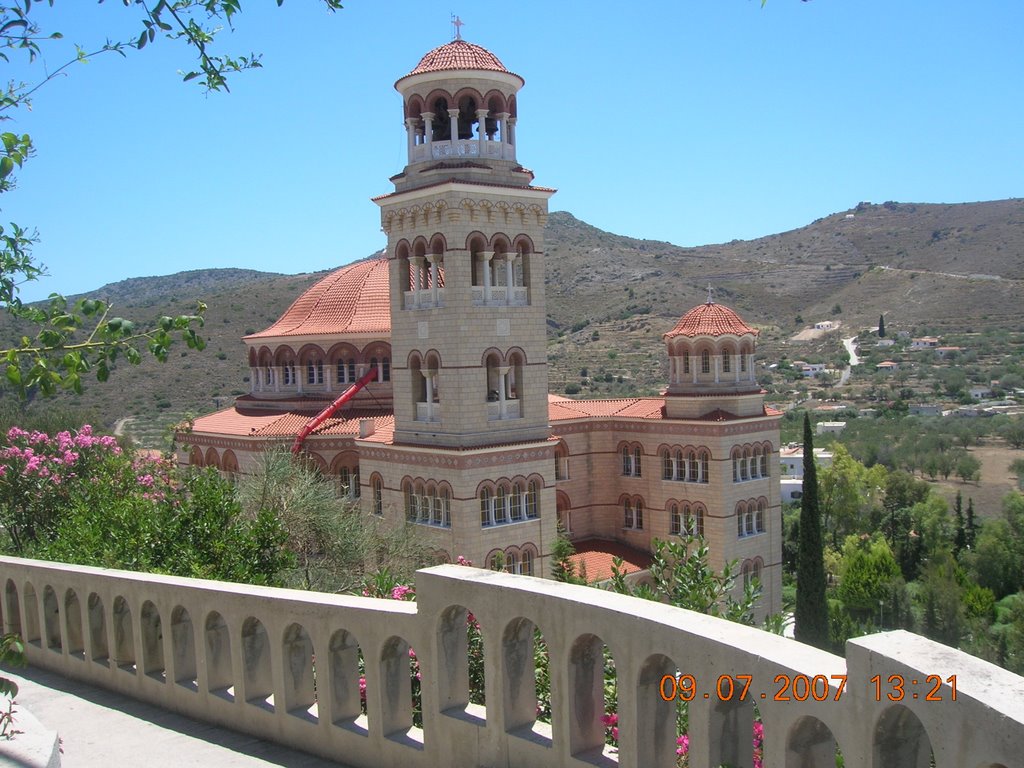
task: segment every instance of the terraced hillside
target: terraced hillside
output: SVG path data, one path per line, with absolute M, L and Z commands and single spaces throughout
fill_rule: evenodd
M 991 328 L 1024 330 L 1024 199 L 955 205 L 905 204 L 862 205 L 823 218 L 803 228 L 754 240 L 690 248 L 607 233 L 562 211 L 550 215 L 547 234 L 547 303 L 552 390 L 582 385 L 584 395 L 599 396 L 658 391 L 666 377 L 661 335 L 690 307 L 706 299 L 709 283 L 716 301 L 730 305 L 762 330 L 760 355 L 771 360 L 807 354 L 790 341 L 795 332 L 819 319 L 839 320 L 847 330 L 874 325 L 882 312 L 891 331 L 905 329 L 917 334 Z M 125 428 L 151 445 L 160 439 L 161 427 L 188 412 L 199 414 L 221 406 L 249 388 L 242 336 L 270 325 L 319 274 L 287 275 L 215 269 L 160 277 L 138 278 L 103 287 L 89 295 L 114 300 L 123 315 L 139 320 L 190 311 L 197 298 L 208 304 L 205 353 L 176 348 L 166 366 L 147 361 L 142 366 L 117 371 L 111 384 L 88 386 L 82 402 L 99 410 L 110 423 L 125 416 L 138 417 Z M 9 338 L 18 330 L 0 324 L 0 336 Z

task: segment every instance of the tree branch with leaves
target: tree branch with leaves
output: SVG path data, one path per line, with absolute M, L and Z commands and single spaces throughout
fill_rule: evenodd
M 197 330 L 202 327 L 205 307 L 200 301 L 193 313 L 161 318 L 144 326 L 111 314 L 112 307 L 104 301 L 83 299 L 71 304 L 60 294 L 51 294 L 47 302 L 26 306 L 19 297 L 19 287 L 46 274 L 45 268 L 33 259 L 32 251 L 40 238 L 33 228 L 11 222 L 7 227 L 0 226 L 0 307 L 18 322 L 21 336 L 11 344 L 0 341 L 0 361 L 8 384 L 24 397 L 34 390 L 48 396 L 63 388 L 80 393 L 83 374 L 94 372 L 98 381 L 106 381 L 118 358 L 137 365 L 147 353 L 163 363 L 173 342 L 182 340 L 189 348 L 202 350 L 206 343 Z M 38 90 L 76 64 L 107 52 L 127 56 L 130 51 L 139 51 L 162 38 L 183 42 L 196 58 L 194 68 L 180 73 L 184 82 L 197 81 L 207 91 L 228 91 L 228 77 L 261 66 L 259 54 L 233 55 L 213 53 L 216 37 L 225 25 L 230 29 L 241 10 L 241 0 L 121 0 L 122 5 L 139 13 L 139 35 L 123 41 L 108 40 L 90 52 L 78 45 L 66 62 L 33 83 L 11 81 L 0 93 L 0 121 L 11 121 L 13 110 L 29 106 Z M 0 61 L 10 62 L 12 54 L 24 54 L 32 65 L 40 56 L 44 46 L 64 39 L 60 31 L 44 31 L 31 15 L 33 8 L 44 4 L 52 7 L 55 0 L 22 0 L 12 3 L 0 3 Z M 5 132 L 0 133 L 0 195 L 15 189 L 16 174 L 35 153 L 30 135 Z M 343 8 L 339 0 L 320 0 L 330 12 Z

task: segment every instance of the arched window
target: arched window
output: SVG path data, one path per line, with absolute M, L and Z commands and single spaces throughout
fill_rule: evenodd
M 669 506 L 670 528 L 670 534 L 677 535 L 682 534 L 682 519 L 680 513 L 678 504 L 672 502 Z
M 414 498 L 411 481 L 405 481 L 403 484 L 403 495 L 406 519 L 412 522 L 416 521 L 416 514 L 414 506 Z
M 535 555 L 532 549 L 528 546 L 522 550 L 522 567 L 521 571 L 523 575 L 533 576 L 534 566 Z
M 741 458 L 738 449 L 734 449 L 731 456 L 732 462 L 733 482 L 739 482 L 740 478 L 740 466 Z
M 706 451 L 702 451 L 699 455 L 699 469 L 697 482 L 706 484 L 709 483 L 709 470 L 710 454 Z
M 323 384 L 323 361 L 319 359 L 307 361 L 306 370 L 307 384 L 312 385 Z
M 759 459 L 759 473 L 760 477 L 765 478 L 770 477 L 768 456 L 769 450 L 767 447 L 763 447 Z
M 760 583 L 762 570 L 763 562 L 759 556 L 753 559 L 751 575 L 753 579 L 757 579 Z
M 743 373 L 747 371 L 747 356 L 745 352 L 741 351 L 739 356 L 740 372 Z
M 390 363 L 390 357 L 383 357 L 381 364 L 381 380 L 385 382 L 390 381 L 391 376 Z
M 671 453 L 669 449 L 665 448 L 661 450 L 662 466 L 662 480 L 673 480 L 673 465 Z
M 691 372 L 690 356 L 688 351 L 685 351 L 683 355 L 683 370 L 684 374 L 690 374 Z
M 710 354 L 709 350 L 706 349 L 701 352 L 701 374 L 710 374 L 711 370 L 711 361 Z
M 742 576 L 744 588 L 745 589 L 750 587 L 752 576 L 752 566 L 751 561 L 745 560 L 742 565 Z
M 383 483 L 381 478 L 375 475 L 371 478 L 372 498 L 372 513 L 378 516 L 383 516 L 383 506 L 382 502 L 383 490 Z
M 722 369 L 723 373 L 727 373 L 731 372 L 731 357 L 728 349 L 724 349 L 721 354 L 722 364 Z
M 451 494 L 447 487 L 441 489 L 440 495 L 441 509 L 441 525 L 444 527 L 451 528 Z
M 525 504 L 523 483 L 518 482 L 513 485 L 510 506 L 511 504 L 511 512 L 510 516 L 511 520 L 516 521 L 524 519 L 525 515 Z
M 745 536 L 745 524 L 744 519 L 746 515 L 746 503 L 741 502 L 737 505 L 736 512 L 737 534 L 738 538 Z
M 641 457 L 642 453 L 641 448 L 638 446 L 634 448 L 634 454 L 633 475 L 636 477 L 641 477 Z
M 756 533 L 761 533 L 765 532 L 765 520 L 766 504 L 764 500 L 758 500 L 757 505 L 754 523 L 754 528 Z
M 485 487 L 480 492 L 481 516 L 481 522 L 482 526 L 490 526 L 494 524 L 494 512 L 491 493 L 489 489 Z
M 643 529 L 643 514 L 644 506 L 642 500 L 638 499 L 635 503 L 635 529 Z
M 746 481 L 750 479 L 749 468 L 750 460 L 749 449 L 744 449 L 740 463 L 740 478 L 742 481 Z
M 526 499 L 526 515 L 528 519 L 535 519 L 539 516 L 538 481 L 529 481 Z
M 624 528 L 632 528 L 634 521 L 632 504 L 631 500 L 627 498 L 623 502 L 624 524 Z
M 691 530 L 692 534 L 699 537 L 703 537 L 705 532 L 704 522 L 705 518 L 704 510 L 703 506 L 698 504 L 693 506 L 693 526 Z
M 677 448 L 674 454 L 673 477 L 674 480 L 681 481 L 685 479 L 685 465 L 682 450 Z
M 494 504 L 495 510 L 494 518 L 495 524 L 500 524 L 508 521 L 507 512 L 507 492 L 505 486 L 499 485 L 496 491 Z
M 691 450 L 688 454 L 688 458 L 687 465 L 688 463 L 687 480 L 690 482 L 698 482 L 699 472 L 699 466 L 697 453 Z

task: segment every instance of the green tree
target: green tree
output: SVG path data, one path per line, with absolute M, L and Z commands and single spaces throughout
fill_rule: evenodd
M 860 621 L 870 620 L 879 613 L 879 604 L 888 602 L 895 586 L 902 588 L 903 582 L 899 567 L 886 541 L 880 538 L 849 536 L 844 544 L 842 561 L 840 566 L 839 583 L 836 594 L 853 617 Z
M 960 554 L 967 547 L 967 537 L 963 512 L 962 495 L 958 489 L 955 499 L 954 510 L 956 527 L 953 545 L 953 553 L 955 558 L 959 558 Z
M 976 456 L 965 452 L 956 462 L 956 474 L 965 483 L 971 480 L 976 480 L 980 478 L 981 462 Z
M 973 502 L 973 498 L 969 496 L 966 517 L 966 525 L 965 529 L 967 546 L 972 548 L 975 544 L 977 527 L 975 517 Z
M 829 624 L 828 607 L 825 597 L 826 581 L 824 569 L 820 512 L 818 506 L 818 489 L 816 466 L 813 451 L 813 434 L 811 428 L 809 414 L 805 413 L 803 443 L 804 463 L 803 488 L 801 503 L 799 552 L 797 567 L 797 591 L 795 617 L 795 633 L 796 639 L 820 648 L 827 648 L 829 643 Z
M 552 577 L 557 581 L 566 583 L 585 584 L 586 580 L 585 574 L 578 573 L 576 566 L 571 557 L 577 552 L 563 528 L 559 522 L 556 538 L 552 547 L 551 566 Z
M 20 340 L 0 351 L 7 384 L 24 396 L 33 391 L 52 396 L 60 387 L 81 393 L 83 375 L 93 373 L 99 381 L 106 381 L 119 359 L 138 365 L 145 353 L 166 362 L 169 347 L 176 340 L 184 341 L 189 348 L 202 349 L 206 343 L 196 330 L 202 326 L 205 306 L 200 302 L 194 314 L 158 318 L 151 323 L 140 324 L 113 314 L 111 305 L 87 298 L 70 305 L 64 297 L 54 294 L 45 305 L 25 305 L 19 297 L 19 286 L 46 273 L 31 254 L 39 235 L 25 224 L 11 223 L 7 228 L 0 226 L 0 308 L 18 321 Z M 228 90 L 227 76 L 260 66 L 259 55 L 240 56 L 222 55 L 214 53 L 215 36 L 223 24 L 230 26 L 241 8 L 239 0 L 121 0 L 125 7 L 138 14 L 139 35 L 127 41 L 107 41 L 90 51 L 77 46 L 64 64 L 48 70 L 37 83 L 11 82 L 0 91 L 0 120 L 10 120 L 15 109 L 29 106 L 38 89 L 74 65 L 106 53 L 128 54 L 164 38 L 184 42 L 196 59 L 195 68 L 183 73 L 183 81 L 197 80 L 207 91 Z M 40 2 L 25 1 L 0 4 L 0 54 L 6 62 L 13 55 L 25 55 L 31 63 L 42 57 L 43 46 L 60 45 L 61 32 L 42 30 L 31 12 Z M 16 174 L 35 153 L 30 135 L 3 131 L 0 137 L 0 194 L 15 188 Z M 322 0 L 331 11 L 342 7 L 337 0 Z
M 885 338 L 886 334 L 884 319 L 884 315 L 880 315 L 877 334 L 879 338 Z
M 1018 490 L 1024 490 L 1024 459 L 1017 458 L 1009 466 L 1009 471 L 1016 476 L 1017 480 Z
M 737 598 L 735 592 L 738 569 L 736 560 L 726 563 L 721 572 L 716 572 L 708 565 L 709 549 L 703 538 L 688 536 L 678 540 L 666 541 L 655 538 L 652 542 L 651 584 L 632 584 L 627 581 L 620 558 L 613 558 L 611 590 L 617 593 L 652 600 L 749 625 L 754 625 L 754 606 L 761 593 L 760 585 L 755 579 L 744 585 L 741 597 Z
M 879 505 L 887 474 L 884 466 L 876 465 L 869 469 L 852 457 L 846 447 L 837 443 L 833 448 L 833 456 L 831 465 L 821 470 L 818 485 L 818 497 L 821 514 L 823 531 L 829 535 L 833 547 L 838 549 L 847 535 L 868 529 L 866 521 L 876 506 Z

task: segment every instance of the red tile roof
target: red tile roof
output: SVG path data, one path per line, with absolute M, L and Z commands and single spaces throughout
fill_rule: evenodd
M 703 335 L 718 336 L 729 334 L 733 335 L 758 334 L 757 330 L 749 326 L 741 319 L 737 313 L 723 305 L 708 301 L 692 309 L 683 316 L 672 330 L 665 334 L 663 338 L 667 339 L 682 335 L 689 337 L 694 337 Z
M 597 400 L 576 400 L 548 394 L 549 419 L 553 421 L 594 417 L 603 417 L 618 416 L 634 418 L 655 419 L 663 419 L 664 398 L 640 398 Z
M 651 565 L 651 554 L 633 548 L 620 542 L 600 539 L 592 539 L 581 542 L 573 542 L 577 553 L 569 557 L 579 571 L 585 565 L 586 577 L 589 582 L 609 580 L 612 575 L 612 561 L 615 556 L 623 560 L 621 570 L 627 574 L 646 569 Z
M 388 278 L 388 259 L 375 258 L 343 267 L 331 273 L 303 293 L 274 324 L 262 331 L 243 338 L 256 339 L 287 336 L 350 333 L 372 333 L 389 334 L 391 330 Z
M 402 78 L 424 73 L 452 70 L 487 70 L 512 74 L 493 53 L 482 47 L 461 39 L 457 39 L 436 48 L 424 55 L 417 66 L 407 75 Z
M 199 433 L 258 438 L 284 438 L 296 436 L 315 415 L 308 412 L 290 411 L 269 411 L 261 409 L 246 409 L 237 406 L 194 419 L 192 432 Z M 380 436 L 393 435 L 394 418 L 391 412 L 383 409 L 353 409 L 342 411 L 341 415 L 327 419 L 311 436 L 342 435 L 358 436 L 360 419 L 374 419 L 375 432 L 371 439 L 381 442 Z

